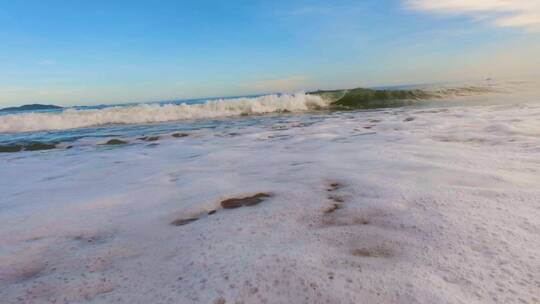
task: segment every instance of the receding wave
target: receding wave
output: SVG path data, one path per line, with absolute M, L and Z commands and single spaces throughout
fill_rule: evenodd
M 161 105 L 155 104 L 144 104 L 129 106 L 110 107 L 101 109 L 89 109 L 83 110 L 67 109 L 61 112 L 53 113 L 30 113 L 12 114 L 0 116 L 0 132 L 8 133 L 71 129 L 97 126 L 111 124 L 137 124 L 167 122 L 191 119 L 201 119 L 229 117 L 243 115 L 261 114 L 283 112 L 298 112 L 327 107 L 331 102 L 318 96 L 299 93 L 297 94 L 269 95 L 260 97 L 212 100 L 202 104 L 165 104 Z

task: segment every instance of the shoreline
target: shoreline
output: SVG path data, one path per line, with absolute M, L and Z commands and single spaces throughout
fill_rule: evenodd
M 539 300 L 538 286 L 540 218 L 535 181 L 540 180 L 540 165 L 536 156 L 540 149 L 539 104 L 441 108 L 429 110 L 407 108 L 382 112 L 345 113 L 326 117 L 291 117 L 276 124 L 249 125 L 205 131 L 201 134 L 110 149 L 61 150 L 18 157 L 11 153 L 2 159 L 1 171 L 11 178 L 1 181 L 0 222 L 0 297 L 8 303 L 40 303 L 66 299 L 71 302 L 190 303 L 370 303 L 508 303 Z M 253 203 L 257 193 L 269 194 L 260 201 Z M 239 208 L 222 208 L 231 204 L 239 204 Z

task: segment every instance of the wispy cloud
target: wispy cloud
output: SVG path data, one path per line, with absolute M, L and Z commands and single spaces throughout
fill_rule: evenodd
M 497 27 L 514 27 L 533 32 L 540 32 L 540 0 L 405 0 L 408 8 L 415 10 L 446 15 L 465 15 L 478 20 L 486 21 Z

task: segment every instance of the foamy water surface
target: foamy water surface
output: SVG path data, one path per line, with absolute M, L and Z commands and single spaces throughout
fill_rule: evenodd
M 295 113 L 145 125 L 115 126 L 53 132 L 12 134 L 8 136 L 75 136 L 70 149 L 0 154 L 0 269 L 0 298 L 3 303 L 114 303 L 536 303 L 540 298 L 540 208 L 539 204 L 540 160 L 540 95 L 507 93 L 449 100 L 423 106 L 369 111 L 299 114 Z M 224 210 L 221 201 L 259 193 L 271 196 L 259 204 Z M 116 146 L 99 145 L 112 137 L 126 140 L 128 144 Z M 142 134 L 159 136 L 156 140 L 140 139 Z

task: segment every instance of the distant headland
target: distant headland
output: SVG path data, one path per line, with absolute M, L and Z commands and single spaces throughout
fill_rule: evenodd
M 24 111 L 41 110 L 60 109 L 64 108 L 63 107 L 54 105 L 34 104 L 30 104 L 28 105 L 24 105 L 17 107 L 9 107 L 0 109 L 0 111 Z

